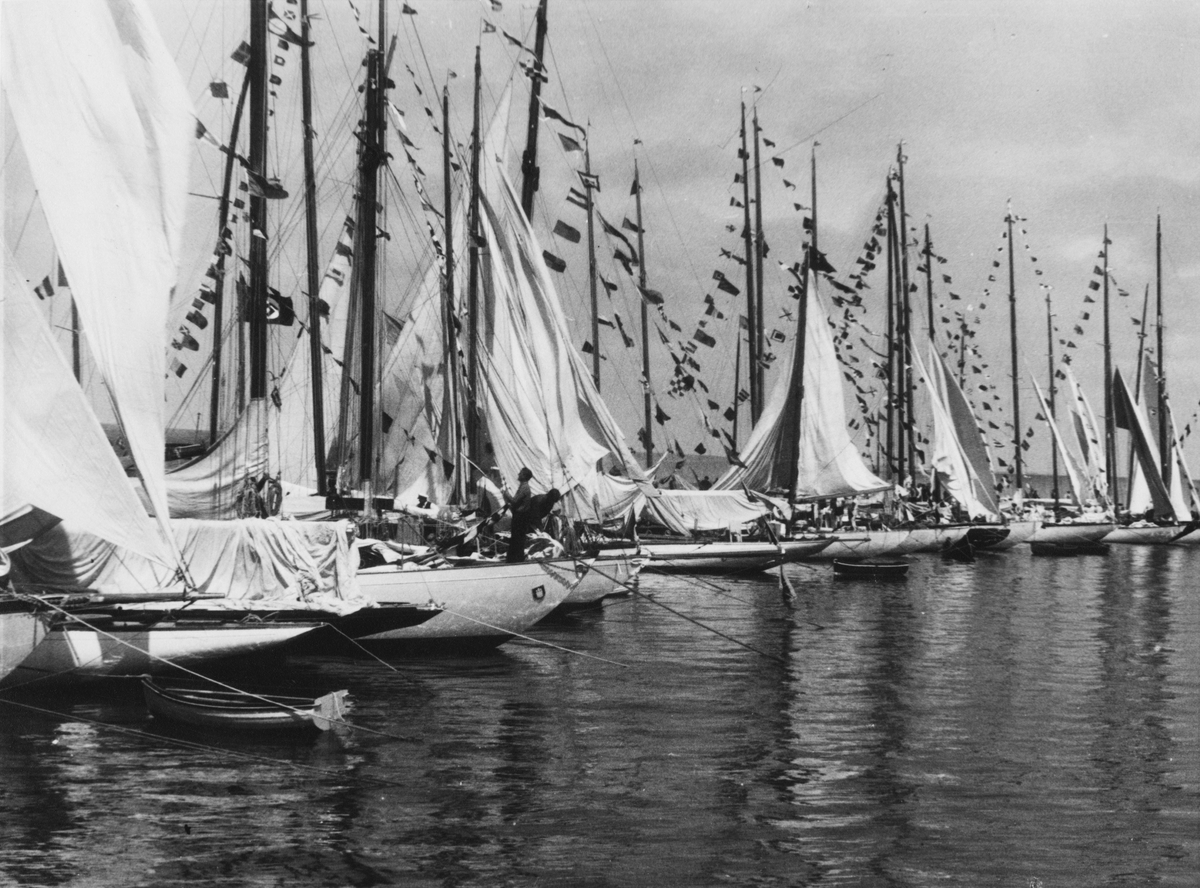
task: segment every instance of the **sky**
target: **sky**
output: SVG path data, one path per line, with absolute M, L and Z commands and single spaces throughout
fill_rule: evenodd
M 707 328 L 720 342 L 696 354 L 713 398 L 727 405 L 733 393 L 736 300 L 714 290 L 714 269 L 742 285 L 743 270 L 720 252 L 741 253 L 737 148 L 740 104 L 756 105 L 763 136 L 775 143 L 762 157 L 764 234 L 769 246 L 765 320 L 787 332 L 785 279 L 776 263 L 797 261 L 809 195 L 808 162 L 816 140 L 821 247 L 843 278 L 855 265 L 903 142 L 908 223 L 921 232 L 926 224 L 953 285 L 937 284 L 937 300 L 979 317 L 979 342 L 989 368 L 976 382 L 1009 391 L 1007 271 L 1002 234 L 1009 200 L 1018 218 L 1016 276 L 1023 426 L 1037 413 L 1028 372 L 1047 384 L 1045 283 L 1050 286 L 1058 333 L 1096 410 L 1102 405 L 1099 305 L 1081 322 L 1106 224 L 1112 244 L 1114 362 L 1133 374 L 1143 289 L 1155 287 L 1154 218 L 1162 213 L 1166 372 L 1180 426 L 1194 416 L 1200 399 L 1200 317 L 1192 308 L 1200 281 L 1200 6 L 1189 2 L 802 2 L 775 0 L 550 0 L 545 102 L 588 130 L 592 168 L 600 177 L 599 210 L 616 223 L 635 212 L 629 190 L 635 158 L 642 176 L 646 272 L 686 339 L 695 329 L 711 292 L 730 319 Z M 441 206 L 440 143 L 424 111 L 448 83 L 454 139 L 469 141 L 473 49 L 482 43 L 484 114 L 488 115 L 522 55 L 502 32 L 532 46 L 533 3 L 468 0 L 410 0 L 411 16 L 388 2 L 390 23 L 399 25 L 391 99 L 403 113 L 427 190 Z M 365 43 L 349 0 L 312 0 L 323 254 L 329 254 L 349 205 L 356 95 Z M 212 98 L 208 83 L 224 79 L 235 96 L 241 68 L 228 57 L 245 33 L 245 3 L 148 0 L 208 129 L 223 139 L 233 102 Z M 557 219 L 582 229 L 583 213 L 564 201 L 582 161 L 562 149 L 555 134 L 572 129 L 541 121 L 542 180 L 535 220 L 545 246 L 568 262 L 559 293 L 582 342 L 590 336 L 584 250 L 549 235 Z M 401 303 L 430 256 L 408 164 L 393 140 L 395 181 L 389 203 L 388 283 Z M 199 142 L 191 179 L 197 197 L 187 236 L 195 254 L 182 267 L 179 291 L 189 301 L 211 256 L 220 155 Z M 602 391 L 633 443 L 641 421 L 640 355 L 604 328 Z M 37 269 L 48 262 L 6 111 L 6 235 Z M 282 71 L 271 167 L 293 194 L 301 193 L 298 129 L 298 53 L 292 50 Z M 677 440 L 686 452 L 702 440 L 703 400 L 669 396 L 670 356 L 655 343 L 650 387 L 672 421 L 654 429 L 658 447 Z M 286 204 L 278 221 L 280 291 L 294 292 L 303 273 L 299 209 Z M 636 293 L 602 237 L 600 271 L 622 286 L 600 313 L 618 312 L 634 334 Z M 514 157 L 520 154 L 527 96 L 524 77 L 518 76 L 511 128 Z M 882 331 L 883 279 L 877 271 L 864 295 L 871 329 Z M 1039 430 L 1026 460 L 1048 469 L 1047 435 Z M 355 0 L 363 22 L 374 32 L 374 3 Z M 1200 450 L 1192 442 L 1188 456 L 1200 466 Z M 484 19 L 498 29 L 481 37 Z

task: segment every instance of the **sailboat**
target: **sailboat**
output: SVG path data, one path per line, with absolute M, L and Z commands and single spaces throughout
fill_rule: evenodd
M 56 348 L 11 255 L 5 250 L 5 514 L 11 513 L 11 501 L 36 507 L 62 521 L 34 536 L 13 557 L 13 582 L 27 591 L 87 590 L 113 577 L 105 598 L 158 599 L 164 613 L 188 607 L 214 614 L 197 632 L 166 631 L 150 602 L 139 603 L 138 629 L 108 631 L 70 614 L 33 653 L 36 670 L 104 673 L 123 668 L 145 668 L 148 657 L 227 655 L 289 641 L 368 603 L 351 601 L 334 581 L 329 602 L 300 599 L 301 583 L 283 582 L 284 595 L 262 606 L 265 589 L 220 560 L 239 546 L 210 527 L 202 545 L 211 559 L 206 564 L 178 538 L 181 530 L 170 521 L 163 467 L 165 449 L 161 408 L 165 368 L 162 339 L 168 294 L 175 282 L 188 165 L 195 125 L 186 92 L 148 12 L 136 1 L 117 8 L 85 3 L 4 7 L 6 92 L 61 262 L 71 281 L 83 326 L 139 473 L 141 491 L 153 510 L 153 522 L 134 493 L 81 389 Z M 83 632 L 103 650 L 116 645 L 120 657 L 60 655 Z M 301 574 L 321 592 L 321 566 L 284 559 L 267 564 Z M 251 633 L 236 624 L 237 618 L 261 609 L 264 614 L 291 612 Z M 337 558 L 337 534 L 312 539 L 322 557 Z

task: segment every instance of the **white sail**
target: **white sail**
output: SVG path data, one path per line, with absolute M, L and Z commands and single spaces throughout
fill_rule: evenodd
M 1076 440 L 1082 455 L 1082 464 L 1086 470 L 1091 493 L 1102 507 L 1108 508 L 1109 502 L 1105 449 L 1099 431 L 1100 427 L 1081 388 L 1069 367 L 1063 366 L 1063 370 L 1071 393 L 1069 403 Z
M 239 497 L 248 483 L 254 485 L 269 473 L 267 427 L 268 402 L 264 399 L 253 399 L 237 420 L 208 452 L 171 471 L 166 477 L 170 512 L 173 518 L 214 519 L 229 519 L 241 517 L 238 512 Z
M 946 384 L 943 377 L 941 359 L 933 352 L 934 346 L 930 343 L 932 372 L 927 370 L 914 343 L 911 352 L 917 377 L 925 381 L 933 419 L 933 430 L 928 464 L 937 475 L 943 487 L 972 518 L 982 517 L 988 520 L 996 520 L 997 516 L 982 503 L 978 494 L 982 484 L 966 456 L 960 443 L 955 425 L 946 402 Z
M 149 499 L 163 523 L 168 513 L 164 477 L 164 337 L 170 295 L 176 279 L 194 129 L 190 102 L 177 69 L 142 0 L 57 0 L 44 3 L 2 3 L 3 69 L 5 89 L 52 234 L 79 309 L 83 328 L 107 387 Z M 169 546 L 175 541 L 164 531 Z
M 1177 517 L 1160 472 L 1158 448 L 1143 407 L 1132 395 L 1119 369 L 1114 371 L 1112 387 L 1115 426 L 1130 431 L 1130 441 L 1149 491 L 1149 501 L 1142 509 L 1143 513 L 1152 508 L 1156 518 Z M 1184 514 L 1183 520 L 1187 520 L 1191 515 Z
M 10 253 L 5 249 L 3 295 L 0 299 L 0 327 L 3 331 L 3 371 L 0 375 L 3 411 L 0 463 L 3 467 L 3 484 L 0 488 L 0 518 L 26 505 L 33 505 L 108 542 L 123 547 L 161 565 L 174 564 L 154 524 L 143 509 L 100 424 L 56 343 Z
M 1063 468 L 1067 476 L 1073 499 L 1076 506 L 1081 509 L 1086 505 L 1088 495 L 1074 457 L 1061 433 L 1048 405 L 1038 382 L 1031 374 L 1034 387 L 1043 415 L 1051 432 L 1054 444 L 1057 449 L 1062 461 Z
M 869 470 L 849 434 L 845 412 L 842 373 L 828 324 L 828 317 L 813 281 L 809 285 L 803 377 L 804 381 L 803 402 L 799 407 L 799 437 L 796 469 L 796 495 L 801 498 L 849 496 L 888 489 L 892 486 Z M 781 363 L 777 378 L 762 414 L 740 454 L 742 466 L 732 466 L 713 486 L 725 490 L 745 487 L 764 490 L 787 485 L 781 476 L 788 471 L 785 438 L 796 431 L 786 426 L 796 422 L 794 374 L 796 342 Z

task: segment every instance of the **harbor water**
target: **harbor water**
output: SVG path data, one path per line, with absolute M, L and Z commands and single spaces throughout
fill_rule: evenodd
M 299 657 L 221 673 L 224 680 L 303 693 L 350 689 L 355 726 L 303 740 L 263 740 L 166 728 L 148 717 L 135 681 L 54 694 L 36 688 L 4 693 L 0 709 L 0 884 L 22 886 L 358 886 L 1006 886 L 1197 885 L 1200 878 L 1200 551 L 1128 547 L 1098 557 L 1036 558 L 1025 547 L 962 564 L 916 555 L 906 582 L 837 580 L 828 564 L 792 565 L 782 586 L 778 572 L 733 578 L 668 577 L 645 571 L 635 594 L 535 627 L 530 636 L 476 657 L 406 658 Z

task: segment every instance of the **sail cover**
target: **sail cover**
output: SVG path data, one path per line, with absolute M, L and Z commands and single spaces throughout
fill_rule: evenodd
M 5 249 L 3 296 L 0 300 L 0 327 L 3 331 L 3 371 L 0 375 L 3 411 L 0 463 L 3 467 L 3 483 L 0 489 L 0 517 L 9 516 L 22 506 L 33 505 L 110 543 L 119 545 L 163 566 L 173 564 L 155 526 L 142 507 L 103 430 L 59 350 L 27 284 L 16 269 L 11 254 Z
M 3 73 L 5 89 L 54 240 L 77 302 L 85 334 L 113 400 L 118 418 L 149 498 L 163 522 L 168 514 L 164 477 L 164 425 L 165 331 L 170 294 L 176 280 L 194 129 L 191 104 L 175 65 L 142 0 L 58 0 L 48 3 L 2 3 Z
M 796 451 L 796 496 L 803 499 L 848 496 L 890 489 L 890 485 L 868 469 L 849 434 L 845 412 L 842 374 L 824 307 L 812 280 L 808 288 L 803 404 L 798 403 L 799 392 L 794 380 L 795 346 L 785 357 L 763 413 L 739 455 L 743 466 L 732 466 L 713 486 L 724 491 L 744 487 L 757 490 L 787 489 L 791 472 L 789 450 Z M 788 443 L 798 424 L 799 440 L 793 446 Z

